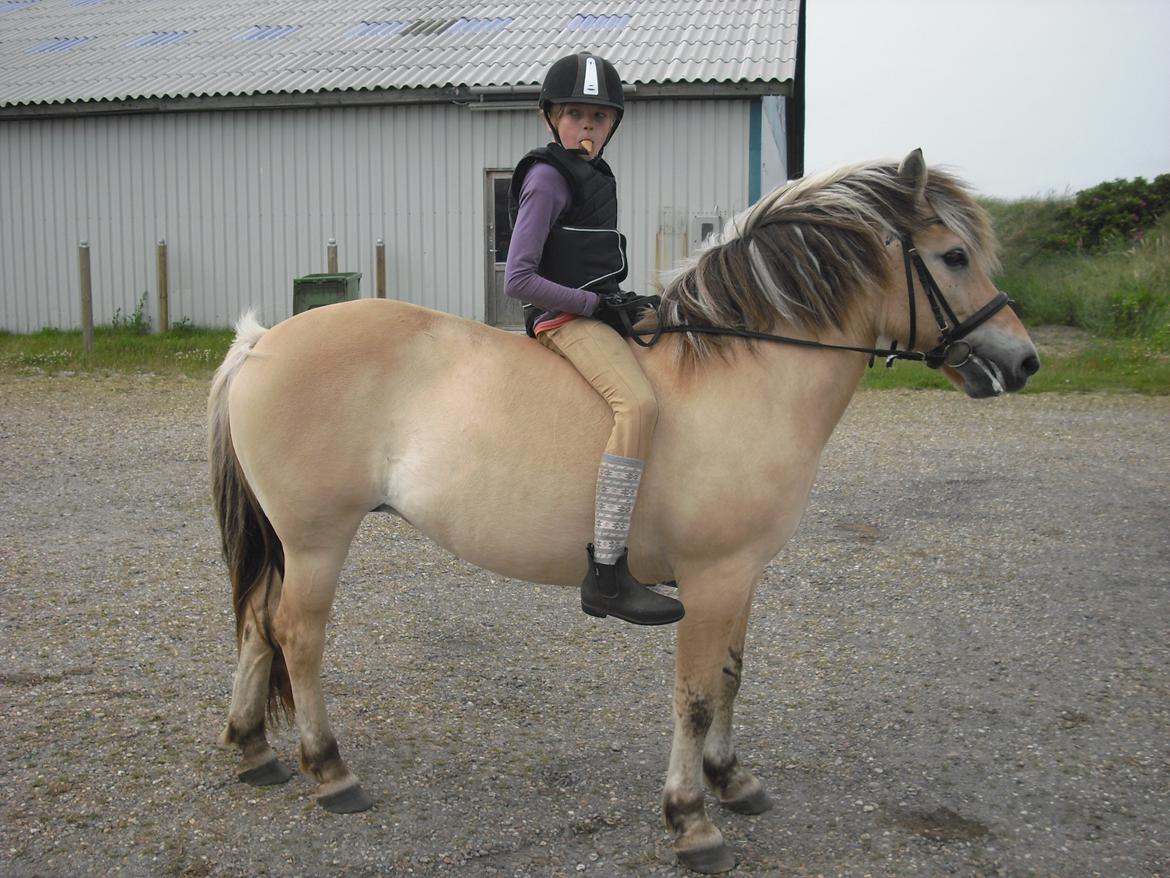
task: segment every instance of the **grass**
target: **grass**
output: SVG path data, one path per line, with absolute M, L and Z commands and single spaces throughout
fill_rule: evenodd
M 1030 379 L 1023 393 L 1078 392 L 1127 392 L 1154 395 L 1170 395 L 1170 356 L 1140 340 L 1092 338 L 1077 350 L 1048 353 L 1041 347 L 1041 370 Z M 887 370 L 880 364 L 867 371 L 862 386 L 867 389 L 948 389 L 953 387 L 942 374 L 919 364 L 900 363 Z
M 1060 201 L 1051 200 L 1023 202 L 988 202 L 1004 247 L 1003 271 L 996 281 L 1016 299 L 1026 325 L 1054 324 L 1080 327 L 1103 339 L 1143 339 L 1152 350 L 1170 354 L 1170 214 L 1165 215 L 1140 241 L 1117 241 L 1101 252 L 1054 253 L 1043 248 L 1043 240 L 1049 236 Z
M 210 376 L 224 356 L 232 338 L 232 331 L 182 326 L 163 334 L 152 335 L 123 327 L 95 327 L 93 352 L 85 353 L 80 331 L 45 330 L 27 335 L 0 333 L 0 373 L 43 372 L 55 373 L 80 372 L 151 372 L 161 374 L 183 374 L 194 377 Z

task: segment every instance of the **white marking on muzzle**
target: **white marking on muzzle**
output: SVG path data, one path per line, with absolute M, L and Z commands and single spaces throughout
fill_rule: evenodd
M 1005 391 L 1002 381 L 1002 373 L 998 367 L 994 362 L 988 361 L 978 356 L 972 355 L 971 362 L 980 367 L 988 378 L 991 383 L 995 395 L 1003 395 Z

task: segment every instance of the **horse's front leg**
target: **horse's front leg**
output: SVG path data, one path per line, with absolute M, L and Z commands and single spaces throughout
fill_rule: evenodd
M 318 783 L 318 803 L 327 810 L 337 813 L 349 813 L 367 809 L 373 804 L 341 757 L 337 741 L 328 722 L 320 675 L 328 620 L 347 546 L 328 550 L 308 551 L 292 548 L 286 543 L 285 577 L 276 622 L 276 635 L 284 653 L 296 704 L 300 746 L 300 768 Z
M 732 729 L 734 705 L 741 684 L 745 638 L 751 606 L 750 597 L 737 618 L 728 646 L 722 669 L 722 685 L 714 709 L 712 722 L 707 734 L 703 758 L 703 771 L 708 786 L 719 798 L 724 807 L 737 813 L 753 815 L 763 813 L 771 808 L 772 804 L 762 783 L 740 763 L 736 752 Z
M 705 812 L 704 757 L 707 736 L 726 696 L 724 665 L 737 623 L 750 601 L 754 577 L 725 577 L 708 570 L 698 581 L 680 576 L 680 588 L 687 614 L 679 624 L 674 697 L 675 730 L 663 800 L 664 819 L 675 837 L 675 848 L 680 864 L 704 874 L 730 871 L 736 863 L 720 832 Z

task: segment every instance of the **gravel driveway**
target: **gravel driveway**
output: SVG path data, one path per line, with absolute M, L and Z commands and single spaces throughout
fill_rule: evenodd
M 343 752 L 377 803 L 370 812 L 341 818 L 316 807 L 306 778 L 264 791 L 234 781 L 235 756 L 214 746 L 226 714 L 234 654 L 228 587 L 207 498 L 202 425 L 206 383 L 177 377 L 0 377 L 0 874 L 17 876 L 568 875 L 679 875 L 658 811 L 669 746 L 673 634 L 584 617 L 572 591 L 503 580 L 463 564 L 387 516 L 368 517 L 345 569 L 326 656 L 325 687 Z M 776 808 L 756 818 L 712 811 L 747 876 L 1170 876 L 1170 398 L 1039 395 L 976 403 L 951 392 L 860 394 L 833 438 L 800 535 L 769 569 L 755 605 L 737 717 L 741 756 L 766 781 Z M 274 744 L 291 762 L 296 737 L 282 728 Z

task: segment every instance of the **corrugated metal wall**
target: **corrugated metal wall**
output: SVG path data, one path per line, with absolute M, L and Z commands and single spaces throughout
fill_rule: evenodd
M 270 324 L 291 314 L 292 278 L 325 270 L 325 244 L 331 236 L 338 241 L 340 271 L 362 271 L 362 295 L 374 295 L 374 242 L 381 236 L 387 244 L 388 295 L 481 320 L 485 313 L 484 171 L 510 168 L 524 151 L 546 140 L 535 111 L 475 111 L 451 105 L 395 106 L 296 110 L 182 113 L 0 122 L 0 327 L 12 331 L 79 326 L 77 244 L 85 239 L 91 247 L 95 322 L 108 324 L 118 310 L 129 315 L 147 291 L 147 312 L 156 320 L 155 243 L 168 242 L 171 321 L 227 326 L 247 307 L 255 306 Z M 747 206 L 749 100 L 634 102 L 607 156 L 618 174 L 622 224 L 630 240 L 631 288 L 648 289 L 654 269 L 689 250 L 693 214 L 728 214 Z

